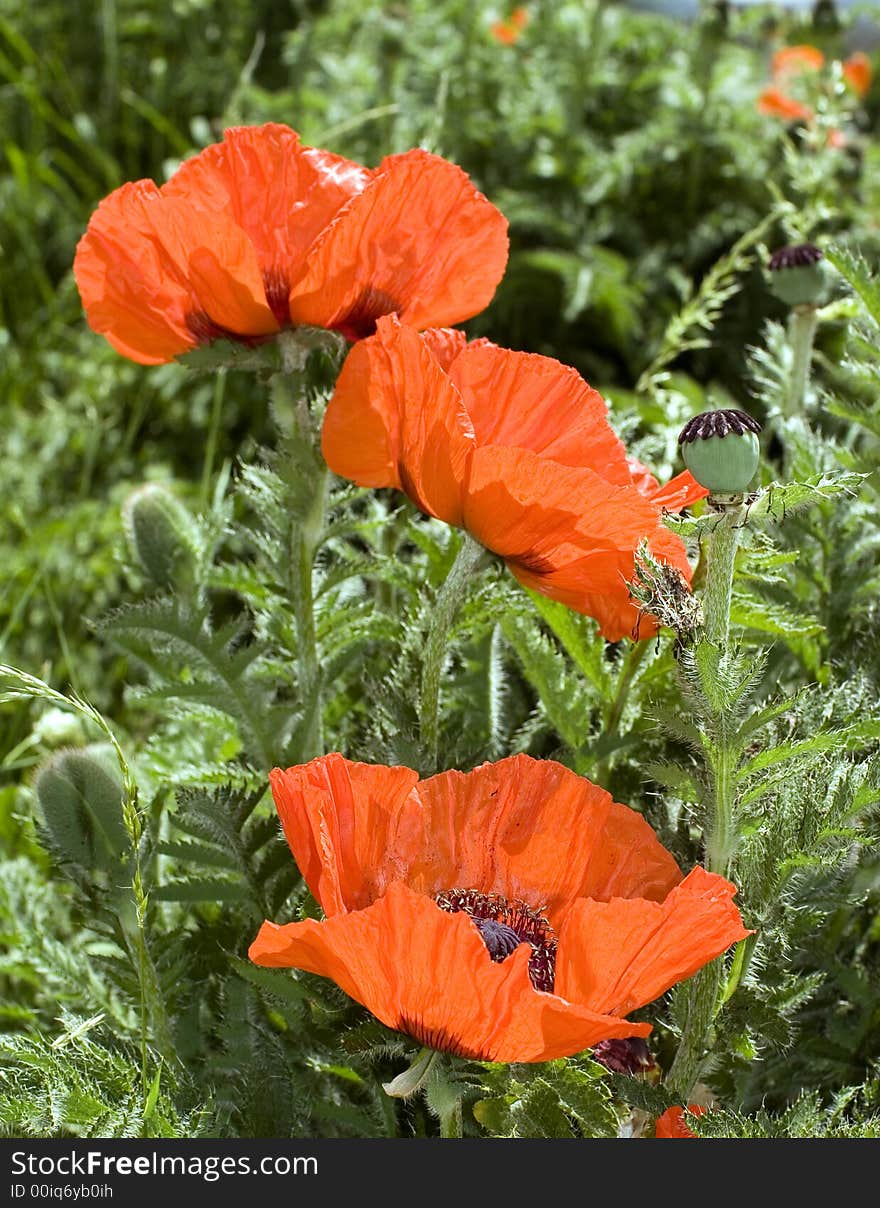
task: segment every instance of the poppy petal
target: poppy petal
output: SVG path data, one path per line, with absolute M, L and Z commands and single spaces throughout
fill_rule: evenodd
M 758 98 L 757 105 L 759 112 L 765 115 L 788 121 L 802 120 L 809 123 L 813 117 L 813 112 L 810 107 L 788 96 L 780 89 L 776 87 L 768 87 L 761 92 Z
M 468 344 L 451 366 L 450 376 L 461 392 L 463 402 L 473 424 L 478 445 L 497 445 L 529 449 L 549 460 L 569 466 L 590 466 L 608 482 L 629 486 L 631 479 L 624 446 L 608 422 L 606 401 L 575 370 L 551 358 L 501 348 L 484 339 Z
M 689 471 L 684 471 L 661 487 L 658 481 L 638 458 L 630 455 L 627 460 L 633 483 L 646 498 L 665 511 L 677 513 L 693 503 L 708 496 L 709 492 L 697 482 Z
M 286 838 L 305 881 L 327 916 L 362 909 L 383 893 L 389 881 L 400 879 L 403 871 L 393 853 L 402 848 L 406 861 L 411 813 L 418 813 L 418 802 L 408 805 L 411 794 L 418 781 L 418 774 L 408 768 L 354 763 L 334 753 L 286 770 L 274 768 L 269 777 L 273 795 Z M 418 829 L 416 843 L 422 838 Z
M 607 1038 L 649 1034 L 651 1027 L 595 1013 L 533 989 L 528 976 L 529 945 L 521 945 L 505 962 L 493 962 L 477 929 L 467 915 L 445 913 L 430 900 L 396 882 L 369 908 L 319 922 L 313 920 L 281 926 L 265 921 L 249 952 L 250 960 L 267 967 L 295 967 L 330 978 L 389 1027 L 408 1033 L 423 1045 L 467 1057 L 504 1062 L 541 1061 L 576 1053 Z
M 740 913 L 732 900 L 738 889 L 723 878 L 697 867 L 661 903 L 616 898 L 606 903 L 583 899 L 573 904 L 561 929 L 557 958 L 556 993 L 600 1011 L 624 1015 L 656 999 L 672 985 L 687 978 L 733 944 L 752 933 L 743 927 Z
M 448 373 L 452 364 L 466 348 L 468 343 L 466 333 L 460 329 L 448 328 L 429 328 L 421 333 L 422 342 L 429 350 L 442 369 Z
M 348 202 L 312 248 L 304 276 L 291 289 L 290 312 L 292 322 L 337 329 L 354 341 L 372 333 L 379 316 L 395 313 L 414 327 L 449 326 L 477 314 L 489 303 L 505 269 L 508 252 L 507 223 L 503 216 L 475 187 L 461 168 L 420 149 L 384 159 L 364 190 Z
M 322 452 L 331 470 L 364 486 L 391 486 L 403 489 L 422 511 L 457 526 L 462 523 L 464 482 L 474 444 L 473 431 L 457 391 L 417 332 L 392 318 L 380 319 L 376 335 L 358 343 L 348 356 L 327 409 L 322 430 Z
M 175 270 L 167 271 L 160 248 L 149 238 L 143 214 L 148 204 L 158 199 L 158 190 L 153 181 L 145 180 L 125 184 L 103 200 L 93 214 L 87 230 L 78 243 L 74 263 L 74 275 L 91 329 L 105 336 L 116 350 L 143 364 L 162 364 L 195 347 L 196 341 L 185 321 L 192 304 L 191 291 Z
M 668 1109 L 657 1119 L 655 1127 L 655 1139 L 697 1139 L 697 1135 L 687 1126 L 684 1109 L 680 1106 L 673 1106 Z M 706 1109 L 696 1104 L 688 1104 L 687 1114 L 694 1116 L 700 1116 L 704 1114 Z
M 820 49 L 808 44 L 802 44 L 782 48 L 774 53 L 771 64 L 771 73 L 773 77 L 783 79 L 805 73 L 820 71 L 824 65 L 825 59 L 824 53 Z
M 235 335 L 258 336 L 279 330 L 268 304 L 254 248 L 242 230 L 223 216 L 194 210 L 179 198 L 166 198 L 150 180 L 119 188 L 101 203 L 78 247 L 74 268 L 89 322 L 97 330 L 158 363 L 195 346 L 195 322 L 207 318 L 218 327 Z M 155 329 L 156 344 L 139 343 Z
M 543 913 L 558 929 L 571 902 L 583 896 L 609 897 L 619 889 L 661 897 L 682 878 L 678 867 L 644 820 L 627 807 L 614 804 L 608 792 L 556 762 L 518 755 L 480 766 L 466 774 L 455 771 L 443 772 L 421 782 L 417 791 L 424 810 L 425 831 L 420 858 L 409 866 L 406 882 L 428 896 L 457 886 L 520 901 Z
M 689 579 L 690 571 L 683 543 L 662 525 L 659 510 L 633 486 L 613 486 L 587 468 L 561 466 L 527 450 L 498 447 L 477 448 L 473 456 L 464 516 L 465 527 L 482 545 L 505 558 L 511 571 L 524 585 L 597 619 L 603 636 L 613 641 L 632 634 L 638 625 L 640 637 L 651 636 L 656 627 L 642 618 L 629 596 L 627 581 L 633 578 L 636 549 L 646 539 L 653 553 L 676 566 Z
M 869 91 L 873 76 L 873 71 L 870 59 L 864 52 L 858 51 L 846 59 L 842 65 L 842 74 L 844 79 L 859 98 L 863 98 Z
M 283 268 L 288 281 L 301 272 L 306 251 L 349 199 L 363 189 L 371 176 L 367 168 L 321 149 L 303 146 L 297 133 L 283 124 L 269 123 L 259 126 L 227 128 L 222 139 L 183 163 L 162 190 L 164 195 L 184 198 L 189 204 L 225 214 L 246 233 L 256 249 L 262 271 Z
M 445 772 L 418 783 L 417 774 L 405 768 L 355 763 L 335 753 L 285 771 L 275 768 L 270 775 L 273 794 L 289 845 L 306 882 L 328 916 L 366 907 L 397 880 L 429 898 L 457 887 L 524 901 L 559 927 L 570 902 L 581 897 L 637 896 L 659 901 L 682 879 L 678 866 L 643 818 L 627 807 L 613 803 L 609 793 L 556 762 L 519 755 L 477 767 L 469 773 Z

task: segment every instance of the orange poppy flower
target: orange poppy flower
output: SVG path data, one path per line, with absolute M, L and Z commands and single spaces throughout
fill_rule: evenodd
M 501 556 L 521 583 L 599 620 L 602 633 L 612 641 L 633 633 L 646 638 L 657 630 L 629 599 L 626 581 L 632 578 L 635 552 L 645 538 L 656 556 L 672 564 L 689 580 L 690 569 L 682 542 L 662 525 L 660 503 L 634 483 L 623 445 L 608 423 L 604 399 L 573 370 L 549 358 L 507 350 L 480 339 L 469 344 L 462 332 L 434 330 L 420 334 L 392 318 L 382 318 L 373 337 L 360 342 L 347 357 L 325 416 L 322 438 L 323 454 L 332 471 L 363 486 L 402 489 L 424 513 L 465 529 L 486 548 Z M 674 489 L 682 503 L 707 493 L 682 475 Z
M 820 71 L 825 64 L 825 57 L 822 51 L 808 44 L 780 48 L 773 56 L 771 66 L 771 72 L 774 80 L 783 80 L 810 72 Z
M 353 341 L 371 332 L 378 316 L 394 312 L 416 327 L 459 322 L 485 308 L 507 264 L 506 220 L 457 166 L 419 149 L 388 157 L 373 171 L 326 151 L 302 145 L 296 132 L 280 124 L 228 129 L 222 140 L 185 162 L 161 189 L 148 179 L 126 184 L 101 201 L 76 251 L 74 273 L 90 325 L 124 355 L 145 365 L 166 362 L 218 337 L 258 343 L 293 323 L 335 329 Z
M 847 83 L 859 98 L 863 98 L 869 90 L 873 76 L 871 61 L 864 52 L 856 52 L 842 63 L 842 74 Z
M 813 110 L 808 106 L 788 96 L 779 87 L 767 87 L 759 94 L 757 106 L 760 113 L 787 121 L 794 121 L 801 120 L 809 122 L 813 117 Z
M 519 38 L 520 34 L 526 27 L 531 19 L 527 9 L 523 7 L 516 7 L 506 20 L 495 22 L 490 27 L 490 33 L 495 40 L 506 45 L 514 44 Z
M 680 1139 L 686 1138 L 698 1139 L 697 1135 L 686 1125 L 684 1108 L 677 1106 L 672 1106 L 657 1119 L 655 1129 L 655 1138 Z M 693 1116 L 700 1116 L 704 1114 L 706 1109 L 696 1104 L 688 1104 L 687 1113 Z
M 265 921 L 249 950 L 251 960 L 262 966 L 298 968 L 330 978 L 385 1024 L 435 1049 L 485 1061 L 534 1062 L 570 1055 L 609 1038 L 648 1035 L 652 1026 L 624 1019 L 746 936 L 729 881 L 696 867 L 686 878 L 640 814 L 612 801 L 610 794 L 557 763 L 518 755 L 467 773 L 446 772 L 423 781 L 411 769 L 354 763 L 333 754 L 269 775 L 274 798 L 292 854 L 326 918 L 282 925 Z

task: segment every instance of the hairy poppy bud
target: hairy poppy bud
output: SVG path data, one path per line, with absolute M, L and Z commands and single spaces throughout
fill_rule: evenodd
M 789 306 L 816 305 L 824 295 L 827 285 L 827 267 L 821 250 L 811 243 L 782 247 L 774 252 L 769 261 L 770 287 L 774 295 Z
M 34 787 L 45 827 L 53 847 L 64 861 L 88 872 L 114 872 L 129 845 L 122 812 L 123 787 L 115 756 L 109 744 L 93 744 L 85 748 L 62 750 L 53 755 L 38 771 Z
M 185 582 L 193 577 L 197 536 L 191 515 L 166 487 L 159 484 L 147 484 L 133 491 L 123 506 L 123 521 L 131 553 L 143 572 L 158 587 L 168 587 Z
M 685 464 L 696 480 L 713 494 L 738 494 L 747 490 L 757 470 L 760 449 L 757 434 L 762 426 L 749 415 L 737 409 L 720 409 L 702 413 L 692 418 L 681 431 L 678 440 Z

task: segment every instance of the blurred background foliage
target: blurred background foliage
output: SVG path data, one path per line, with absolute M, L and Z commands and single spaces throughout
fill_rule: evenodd
M 786 374 L 785 309 L 768 291 L 760 255 L 782 242 L 845 236 L 873 263 L 880 248 L 880 86 L 859 99 L 830 84 L 816 131 L 761 114 L 756 103 L 778 48 L 807 41 L 838 61 L 860 45 L 847 14 L 706 3 L 687 22 L 601 0 L 533 0 L 514 39 L 496 36 L 512 7 L 472 0 L 102 0 L 93 4 L 0 2 L 0 658 L 92 700 L 139 754 L 143 789 L 157 818 L 179 788 L 173 824 L 149 859 L 173 872 L 151 906 L 160 933 L 153 988 L 172 1039 L 146 1095 L 136 1095 L 137 989 L 118 963 L 129 937 L 100 888 L 65 857 L 34 805 L 33 770 L 54 750 L 100 738 L 88 725 L 39 703 L 0 706 L 0 839 L 6 852 L 0 922 L 13 954 L 0 965 L 0 1008 L 12 1038 L 2 1060 L 10 1094 L 0 1128 L 12 1133 L 431 1133 L 441 1109 L 412 1103 L 396 1117 L 371 1070 L 393 1073 L 401 1043 L 364 1022 L 330 986 L 255 970 L 238 959 L 254 926 L 253 883 L 280 870 L 271 810 L 250 800 L 264 782 L 266 749 L 207 707 L 163 711 L 167 682 L 125 691 L 151 652 L 209 651 L 219 675 L 241 638 L 221 633 L 242 605 L 261 641 L 244 698 L 295 709 L 295 697 L 271 690 L 295 652 L 276 625 L 286 601 L 267 597 L 273 547 L 258 532 L 281 532 L 289 502 L 284 474 L 245 469 L 278 441 L 264 390 L 249 373 L 196 377 L 178 364 L 145 370 L 122 359 L 85 326 L 70 269 L 76 243 L 100 197 L 130 178 L 166 179 L 180 160 L 237 123 L 287 122 L 308 142 L 368 163 L 419 144 L 460 163 L 511 221 L 511 262 L 493 303 L 467 330 L 574 365 L 610 400 L 614 425 L 661 479 L 678 470 L 674 438 L 685 417 L 711 406 L 738 405 L 771 416 Z M 754 853 L 753 899 L 768 939 L 731 1014 L 714 1088 L 746 1112 L 803 1102 L 798 1127 L 844 1086 L 874 1086 L 880 1052 L 878 866 L 853 848 L 870 845 L 852 818 L 875 804 L 875 772 L 832 759 L 826 748 L 799 781 L 827 808 L 828 832 L 807 835 L 795 816 L 804 798 L 783 784 L 776 881 Z M 466 766 L 519 749 L 560 758 L 644 810 L 684 862 L 700 857 L 684 782 L 671 769 L 688 744 L 660 727 L 678 699 L 670 650 L 658 647 L 633 667 L 597 640 L 592 625 L 491 575 L 459 621 L 458 686 L 446 705 L 447 764 Z M 823 685 L 773 737 L 777 744 L 849 727 L 877 712 L 877 489 L 872 478 L 860 501 L 822 504 L 788 524 L 776 548 L 759 538 L 743 555 L 736 619 L 752 646 L 773 643 L 762 688 Z M 336 567 L 369 555 L 378 567 L 374 596 L 328 587 L 321 640 L 339 679 L 326 716 L 338 746 L 357 757 L 420 762 L 409 690 L 428 620 L 419 587 L 440 585 L 456 540 L 380 497 L 343 502 L 354 536 L 335 537 L 326 556 Z M 877 335 L 869 303 L 838 286 L 819 330 L 816 432 L 773 435 L 768 476 L 877 467 Z M 193 517 L 199 590 L 130 624 L 112 610 L 157 590 L 124 542 L 123 505 L 144 482 L 168 486 Z M 616 1128 L 606 1091 L 583 1091 L 592 1074 L 574 1063 L 557 1079 L 555 1113 L 575 1135 Z M 548 1093 L 538 1071 L 518 1071 L 517 1104 Z M 272 758 L 296 758 L 296 731 L 273 737 Z M 545 1135 L 504 1109 L 503 1135 Z M 275 896 L 308 910 L 302 890 L 283 882 Z M 674 1006 L 658 1047 L 669 1058 L 677 1027 Z M 200 860 L 214 871 L 210 891 L 193 879 Z M 351 1064 L 339 1064 L 337 1037 L 344 1025 Z M 879 1096 L 865 1090 L 858 1111 L 874 1112 Z M 239 796 L 211 797 L 225 776 Z M 731 1130 L 772 1128 L 731 1118 Z

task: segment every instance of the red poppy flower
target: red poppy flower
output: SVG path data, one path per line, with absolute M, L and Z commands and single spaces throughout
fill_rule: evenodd
M 302 145 L 296 132 L 278 124 L 227 129 L 223 140 L 185 162 L 161 189 L 149 180 L 126 184 L 102 200 L 77 248 L 73 269 L 90 325 L 124 355 L 143 364 L 162 363 L 221 336 L 254 343 L 293 323 L 336 329 L 353 341 L 372 331 L 378 316 L 394 312 L 416 327 L 459 322 L 485 308 L 507 264 L 506 220 L 457 166 L 419 149 L 388 157 L 373 171 L 326 151 Z
M 663 1113 L 656 1121 L 655 1138 L 666 1138 L 681 1139 L 685 1138 L 698 1139 L 696 1134 L 689 1128 L 685 1121 L 685 1113 L 683 1108 L 679 1106 L 673 1106 Z M 696 1104 L 688 1104 L 687 1113 L 693 1116 L 700 1116 L 704 1114 L 706 1109 Z
M 758 98 L 757 105 L 759 112 L 768 116 L 775 117 L 785 121 L 794 121 L 801 120 L 809 122 L 813 117 L 813 110 L 808 106 L 790 97 L 777 87 L 768 87 L 761 92 Z
M 482 339 L 468 344 L 462 332 L 433 330 L 421 335 L 392 318 L 378 321 L 376 335 L 358 344 L 348 356 L 325 416 L 321 447 L 331 470 L 363 486 L 403 489 L 423 512 L 463 528 L 488 549 L 502 557 L 520 582 L 598 620 L 603 634 L 613 640 L 635 633 L 644 638 L 657 631 L 629 599 L 626 581 L 633 577 L 634 553 L 645 538 L 656 556 L 672 564 L 689 580 L 690 570 L 682 543 L 661 524 L 661 500 L 648 497 L 644 474 L 635 485 L 623 445 L 608 423 L 604 399 L 573 370 L 549 358 L 502 349 Z M 680 505 L 707 493 L 688 476 L 679 476 L 673 491 Z
M 519 38 L 520 34 L 526 27 L 531 19 L 527 9 L 523 7 L 518 7 L 512 11 L 507 19 L 493 23 L 490 27 L 490 33 L 495 40 L 506 45 L 514 44 Z
M 873 75 L 871 61 L 864 52 L 856 52 L 842 63 L 842 74 L 847 83 L 859 98 L 863 98 L 869 90 Z
M 823 67 L 825 62 L 825 57 L 822 51 L 808 44 L 780 48 L 772 57 L 771 72 L 774 79 L 781 81 L 803 74 L 820 71 Z
M 327 918 L 283 925 L 265 921 L 248 954 L 257 965 L 298 968 L 328 977 L 386 1024 L 435 1049 L 484 1060 L 534 1062 L 574 1054 L 607 1038 L 648 1035 L 652 1027 L 622 1018 L 693 973 L 745 935 L 731 883 L 698 867 L 685 878 L 642 817 L 560 764 L 519 755 L 466 773 L 446 772 L 421 782 L 411 769 L 354 763 L 335 753 L 270 776 L 274 797 L 293 856 Z

